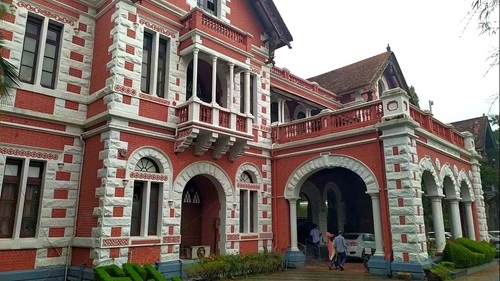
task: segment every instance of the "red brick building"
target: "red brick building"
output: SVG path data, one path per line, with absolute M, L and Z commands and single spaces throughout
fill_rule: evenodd
M 389 51 L 307 80 L 273 65 L 274 50 L 291 44 L 292 36 L 271 0 L 242 1 L 218 0 L 79 0 L 13 1 L 11 13 L 1 21 L 7 50 L 1 54 L 18 68 L 22 85 L 2 103 L 0 126 L 0 279 L 17 280 L 46 276 L 58 280 L 85 273 L 94 266 L 126 262 L 155 263 L 164 275 L 179 274 L 182 262 L 204 253 L 231 254 L 268 250 L 283 251 L 291 245 L 290 263 L 301 267 L 306 259 L 300 249 L 304 222 L 318 224 L 322 230 L 374 232 L 377 246 L 369 270 L 376 275 L 404 271 L 422 277 L 422 265 L 428 262 L 423 212 L 433 212 L 437 249 L 442 252 L 445 243 L 442 204 L 450 205 L 453 236 L 488 239 L 478 160 L 470 133 L 462 133 L 410 104 L 405 80 L 393 52 Z M 432 197 L 432 210 L 423 210 L 422 196 Z

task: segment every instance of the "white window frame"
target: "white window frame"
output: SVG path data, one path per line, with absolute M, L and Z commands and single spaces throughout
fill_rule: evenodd
M 141 212 L 140 231 L 140 236 L 130 236 L 133 237 L 151 237 L 160 236 L 161 230 L 161 223 L 163 204 L 163 184 L 164 183 L 160 182 L 141 180 L 136 181 L 143 183 L 142 204 L 141 202 L 142 208 Z M 148 234 L 150 204 L 149 204 L 151 196 L 151 184 L 154 182 L 159 184 L 159 190 L 158 209 L 156 221 L 157 227 L 156 226 L 157 231 L 156 235 L 152 235 Z M 135 181 L 133 187 L 135 189 Z
M 145 29 L 142 38 L 144 44 L 144 38 L 146 33 L 152 35 L 152 47 L 150 71 L 149 86 L 149 93 L 150 95 L 158 97 L 157 95 L 158 65 L 160 39 L 166 40 L 167 42 L 165 74 L 164 96 L 163 99 L 167 99 L 169 94 L 170 84 L 170 66 L 172 57 L 171 54 L 172 46 L 171 48 L 172 41 L 170 37 L 164 36 L 157 32 L 149 29 Z M 141 76 L 142 74 L 142 57 L 141 59 Z M 140 87 L 142 90 L 142 83 Z
M 47 165 L 46 161 L 38 160 L 40 159 L 24 158 L 23 159 L 12 157 L 7 157 L 7 159 L 22 160 L 20 179 L 20 184 L 19 182 L 20 189 L 18 192 L 13 230 L 13 237 L 9 238 L 0 238 L 0 240 L 13 239 L 29 239 L 38 238 L 40 233 L 39 234 L 41 215 L 42 204 L 44 189 L 45 179 L 47 171 Z M 40 194 L 38 207 L 36 228 L 34 237 L 21 238 L 20 235 L 22 220 L 22 213 L 24 209 L 25 197 L 29 173 L 30 163 L 32 161 L 43 163 L 43 171 L 41 179 Z M 2 179 L 2 183 L 0 186 L 0 197 L 2 193 L 3 181 L 3 177 Z M 4 172 L 3 176 L 5 176 L 5 170 L 7 167 L 6 163 L 3 168 L 4 168 Z
M 43 92 L 58 92 L 59 76 L 60 68 L 63 50 L 63 46 L 65 30 L 65 25 L 58 22 L 42 16 L 30 13 L 29 12 L 26 18 L 26 25 L 29 16 L 41 20 L 40 40 L 37 52 L 36 65 L 35 70 L 35 75 L 33 83 L 26 82 L 20 81 L 21 88 L 34 91 Z M 45 87 L 41 85 L 41 80 L 43 65 L 43 61 L 45 52 L 45 48 L 47 37 L 49 23 L 60 27 L 61 29 L 57 58 L 55 71 L 54 88 Z M 23 34 L 23 43 L 21 46 L 21 60 L 24 47 L 25 32 Z M 18 72 L 21 67 L 21 62 L 20 61 Z
M 240 189 L 240 233 L 258 233 L 258 191 L 256 190 Z M 243 172 L 242 175 L 248 174 L 250 177 L 250 181 L 239 181 L 242 182 L 247 182 L 253 183 L 252 174 L 248 172 Z

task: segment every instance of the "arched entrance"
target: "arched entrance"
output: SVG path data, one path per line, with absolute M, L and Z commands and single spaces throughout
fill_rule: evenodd
M 460 196 L 460 192 L 457 188 L 456 180 L 451 169 L 448 163 L 441 168 L 440 175 L 442 182 L 446 210 L 443 212 L 449 214 L 449 218 L 451 234 L 454 239 L 459 238 L 463 236 L 462 232 L 461 217 L 460 219 L 459 201 L 461 200 Z
M 189 180 L 184 189 L 182 199 L 181 230 L 181 249 L 188 249 L 194 246 L 209 246 L 210 253 L 219 253 L 218 244 L 220 237 L 220 220 L 219 215 L 221 208 L 217 189 L 214 184 L 207 176 L 201 175 L 197 175 Z M 191 254 L 184 251 L 180 253 L 188 255 L 180 258 L 189 258 Z
M 422 202 L 427 238 L 428 248 L 433 249 L 440 253 L 444 250 L 446 243 L 445 229 L 449 219 L 447 209 L 443 207 L 442 199 L 444 196 L 443 192 L 435 165 L 432 162 L 429 157 L 424 157 L 420 162 L 421 179 L 421 184 L 423 195 Z M 429 234 L 433 232 L 433 236 Z
M 474 195 L 472 190 L 472 186 L 465 172 L 461 171 L 458 177 L 458 182 L 460 189 L 460 195 L 461 199 L 459 204 L 460 208 L 461 225 L 464 232 L 464 236 L 470 239 L 475 240 L 475 232 L 473 216 L 472 209 L 472 203 L 474 200 Z
M 219 167 L 212 163 L 204 162 L 196 162 L 185 168 L 178 176 L 175 182 L 173 193 L 173 198 L 179 198 L 181 202 L 180 223 L 180 233 L 181 237 L 180 254 L 180 258 L 192 258 L 192 248 L 196 249 L 200 246 L 209 246 L 209 253 L 223 254 L 226 253 L 225 243 L 226 239 L 225 227 L 228 213 L 227 208 L 235 203 L 234 194 L 234 189 L 226 173 Z
M 357 229 L 362 230 L 373 230 L 376 241 L 376 256 L 383 256 L 382 231 L 380 217 L 379 191 L 378 184 L 374 175 L 370 169 L 357 159 L 347 156 L 329 154 L 325 153 L 302 164 L 290 176 L 287 182 L 284 194 L 290 205 L 290 230 L 292 251 L 299 251 L 297 237 L 298 230 L 297 225 L 297 202 L 301 203 L 301 192 L 308 198 L 308 205 L 312 203 L 312 221 L 324 222 L 324 227 L 333 229 L 343 225 L 345 231 Z M 339 205 L 333 207 L 331 212 L 325 204 L 331 204 L 329 200 L 339 203 L 340 196 L 335 197 L 335 185 L 339 187 L 343 200 L 350 200 L 353 205 L 353 214 L 345 214 L 352 222 L 338 223 L 340 210 Z M 362 214 L 361 209 L 366 211 L 367 202 L 370 203 L 370 198 L 372 207 L 368 215 Z M 360 200 L 356 196 L 362 195 Z M 354 193 L 350 190 L 356 189 Z M 330 220 L 326 218 L 330 215 Z M 366 196 L 368 194 L 372 197 Z

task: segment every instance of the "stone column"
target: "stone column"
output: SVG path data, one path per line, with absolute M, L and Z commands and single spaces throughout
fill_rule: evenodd
M 386 174 L 386 185 L 389 208 L 389 217 L 391 228 L 393 260 L 390 268 L 393 275 L 403 272 L 412 274 L 415 279 L 425 278 L 422 268 L 429 263 L 425 235 L 425 229 L 421 196 L 422 192 L 420 182 L 417 177 L 420 175 L 415 130 L 419 125 L 410 117 L 410 109 L 409 96 L 401 88 L 395 88 L 384 92 L 381 98 L 384 114 L 381 121 L 376 126 L 382 133 L 381 137 L 385 162 L 384 170 Z
M 290 224 L 291 245 L 291 251 L 299 251 L 297 241 L 297 217 L 296 210 L 297 198 L 290 198 L 292 199 L 287 199 L 289 200 Z
M 244 76 L 245 80 L 244 83 L 245 87 L 244 92 L 245 103 L 244 106 L 245 110 L 245 114 L 249 115 L 251 114 L 250 109 L 250 72 L 249 70 L 245 70 L 244 72 Z
M 486 215 L 485 205 L 480 174 L 480 165 L 479 161 L 481 157 L 478 154 L 475 150 L 474 139 L 473 133 L 465 132 L 465 148 L 472 154 L 471 161 L 471 171 L 469 171 L 469 176 L 471 177 L 471 181 L 473 185 L 474 199 L 476 207 L 477 217 L 477 222 L 479 230 L 479 239 L 482 240 L 489 241 L 488 229 Z
M 475 234 L 474 227 L 473 216 L 472 205 L 471 207 L 472 202 L 470 201 L 466 202 L 463 202 L 465 206 L 466 219 L 467 225 L 467 235 L 469 239 L 475 240 Z
M 459 204 L 459 200 L 457 199 L 449 199 L 449 203 L 451 219 L 452 223 L 452 236 L 454 239 L 462 237 L 462 231 L 460 215 Z
M 213 106 L 216 102 L 216 94 L 217 68 L 217 59 L 219 59 L 215 56 L 212 56 L 212 82 L 211 97 L 212 95 L 211 103 Z
M 371 197 L 372 203 L 373 223 L 374 227 L 374 233 L 375 237 L 376 249 L 375 255 L 378 256 L 384 256 L 383 239 L 381 220 L 380 203 L 380 198 L 379 193 L 368 193 Z
M 229 99 L 227 108 L 230 109 L 231 112 L 233 108 L 233 98 L 234 92 L 233 94 L 234 88 L 234 65 L 235 64 L 231 63 L 226 64 L 229 66 L 229 85 L 230 83 L 229 92 Z
M 198 64 L 198 55 L 199 51 L 198 49 L 194 49 L 193 52 L 193 79 L 192 92 L 192 96 L 193 100 L 197 100 L 199 99 L 197 96 L 197 82 Z
M 433 225 L 435 236 L 436 249 L 440 254 L 444 250 L 446 243 L 443 215 L 442 204 L 442 200 L 443 196 L 430 196 L 431 202 L 432 213 L 433 221 Z

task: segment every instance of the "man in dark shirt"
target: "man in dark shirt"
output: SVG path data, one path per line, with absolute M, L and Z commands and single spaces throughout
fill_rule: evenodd
M 336 250 L 338 257 L 338 265 L 340 270 L 343 271 L 344 269 L 343 265 L 344 266 L 346 259 L 346 253 L 347 247 L 342 231 L 339 231 L 337 236 L 335 237 L 334 242 L 334 246 Z

